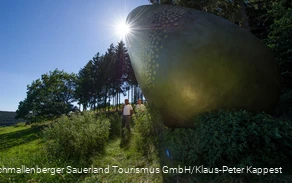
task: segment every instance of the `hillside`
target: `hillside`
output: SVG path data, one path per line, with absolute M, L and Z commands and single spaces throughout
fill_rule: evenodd
M 124 169 L 136 167 L 140 169 L 144 167 L 160 167 L 158 158 L 156 157 L 151 161 L 147 160 L 141 153 L 136 151 L 132 148 L 120 148 L 121 138 L 117 138 L 107 141 L 105 148 L 102 154 L 91 156 L 91 164 L 79 166 L 85 168 L 90 167 L 110 167 L 110 172 L 106 173 L 106 172 L 95 173 L 91 172 L 87 173 L 79 173 L 75 171 L 77 166 L 78 159 L 75 164 L 71 161 L 62 161 L 53 159 L 49 156 L 47 151 L 44 151 L 45 147 L 45 142 L 40 138 L 42 133 L 43 126 L 33 126 L 27 125 L 14 127 L 12 126 L 0 128 L 0 139 L 5 139 L 0 142 L 0 162 L 4 164 L 7 167 L 19 168 L 23 165 L 28 168 L 34 168 L 37 166 L 42 166 L 42 168 L 51 168 L 51 170 L 46 172 L 32 173 L 25 173 L 5 172 L 0 175 L 0 182 L 8 183 L 15 182 L 39 182 L 37 183 L 54 182 L 58 183 L 69 182 L 89 183 L 98 182 L 143 182 L 151 182 L 158 183 L 162 182 L 162 173 L 130 173 L 120 172 L 122 167 Z M 54 170 L 64 168 L 63 172 L 59 174 Z M 114 167 L 118 167 L 116 171 L 115 171 Z
M 22 121 L 24 120 L 16 119 L 15 120 L 16 112 L 2 111 L 0 111 L 0 112 L 0 126 L 8 126 L 16 124 L 18 122 Z
M 180 128 L 172 129 L 166 128 L 158 123 L 160 118 L 154 113 L 146 113 L 140 117 L 135 115 L 133 119 L 130 133 L 126 131 L 121 131 L 121 116 L 116 113 L 105 116 L 91 111 L 85 113 L 68 116 L 63 116 L 53 121 L 29 125 L 22 124 L 0 128 L 0 158 L 1 166 L 0 183 L 25 182 L 45 183 L 50 182 L 60 183 L 67 182 L 91 183 L 100 182 L 152 182 L 156 183 L 165 182 L 193 182 L 197 183 L 238 182 L 265 183 L 292 182 L 291 165 L 291 121 L 282 121 L 271 117 L 266 114 L 252 114 L 245 111 L 220 111 L 216 113 L 211 113 L 199 119 L 199 124 L 193 129 L 184 129 Z M 121 132 L 125 132 L 122 137 Z M 250 120 L 247 124 L 246 119 Z

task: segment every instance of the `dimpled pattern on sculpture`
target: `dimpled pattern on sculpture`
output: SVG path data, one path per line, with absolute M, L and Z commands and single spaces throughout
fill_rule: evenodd
M 145 83 L 145 87 L 149 89 L 154 87 L 156 86 L 152 83 L 155 79 L 156 74 L 159 67 L 159 56 L 160 50 L 164 48 L 162 41 L 163 40 L 168 38 L 168 30 L 172 30 L 176 28 L 178 25 L 178 20 L 188 11 L 179 9 L 172 7 L 170 8 L 166 8 L 158 9 L 154 12 L 154 16 L 150 18 L 150 30 L 148 34 L 148 43 L 147 49 L 142 52 L 143 57 L 144 67 L 146 67 L 142 70 L 146 71 L 144 77 L 146 81 Z
M 279 98 L 280 90 L 280 80 L 276 62 L 267 48 L 261 41 L 248 31 L 241 28 L 237 25 L 217 16 L 196 10 L 177 6 L 163 5 L 148 5 L 137 7 L 128 15 L 127 22 L 133 29 L 131 33 L 126 36 L 126 42 L 134 72 L 138 82 L 148 102 L 154 104 L 162 116 L 164 124 L 170 127 L 194 127 L 194 116 L 213 110 L 224 109 L 243 109 L 253 111 L 272 111 Z

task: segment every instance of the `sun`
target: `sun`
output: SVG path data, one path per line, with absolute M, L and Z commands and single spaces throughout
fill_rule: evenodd
M 109 39 L 113 40 L 115 39 L 119 39 L 119 41 L 125 41 L 126 38 L 133 33 L 134 33 L 134 29 L 131 23 L 127 21 L 128 11 L 129 13 L 128 9 L 127 4 L 125 4 L 123 12 L 121 8 L 115 10 L 113 9 L 108 10 L 112 16 L 111 15 L 108 19 L 104 19 L 102 23 L 102 27 L 103 25 L 107 30 L 106 34 L 108 38 Z
M 118 24 L 117 28 L 117 32 L 119 32 L 119 34 L 123 36 L 127 35 L 130 31 L 130 29 L 129 25 L 128 25 L 125 23 L 121 23 L 119 24 Z
M 131 32 L 131 29 L 129 25 L 124 21 L 119 21 L 121 22 L 118 22 L 115 28 L 116 29 L 115 32 L 116 30 L 116 35 L 121 38 L 125 38 L 125 36 Z

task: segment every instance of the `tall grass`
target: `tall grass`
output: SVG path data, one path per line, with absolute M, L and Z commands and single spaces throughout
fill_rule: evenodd
M 23 165 L 27 168 L 37 168 L 35 167 L 44 168 L 56 168 L 65 167 L 72 164 L 66 162 L 62 162 L 55 159 L 51 159 L 43 148 L 43 142 L 39 139 L 5 150 L 0 152 L 0 164 L 2 169 L 2 165 L 7 168 L 22 168 Z M 28 173 L 2 172 L 0 175 L 0 183 L 8 183 L 31 182 L 36 182 L 40 183 L 45 182 L 53 182 L 57 183 L 70 182 L 78 182 L 80 178 L 73 174 L 60 174 L 51 172 L 33 173 Z
M 160 128 L 162 124 L 157 123 L 158 115 L 154 117 L 155 113 L 144 112 L 137 115 L 133 117 L 134 122 L 135 126 L 134 127 L 133 142 L 134 146 L 133 146 L 137 151 L 142 152 L 150 161 L 152 157 L 152 155 L 156 155 L 157 152 L 155 147 L 157 142 L 157 135 L 156 130 Z M 152 110 L 147 110 L 150 111 Z
M 45 148 L 49 155 L 53 156 L 55 158 L 62 159 L 63 161 L 72 160 L 78 160 L 81 162 L 88 162 L 89 158 L 98 153 L 102 153 L 105 145 L 109 138 L 110 120 L 103 116 L 97 117 L 92 113 L 85 113 L 83 114 L 78 114 L 70 116 L 63 116 L 50 126 L 44 129 L 43 135 L 45 142 Z
M 91 174 L 87 176 L 82 183 L 87 183 L 110 182 L 134 182 L 141 183 L 139 182 L 148 183 L 159 183 L 163 182 L 161 174 L 157 173 L 122 173 L 114 172 L 112 166 L 117 166 L 124 169 L 131 168 L 143 168 L 160 167 L 158 158 L 154 159 L 150 161 L 132 146 L 134 144 L 130 144 L 130 148 L 119 148 L 120 142 L 121 144 L 121 139 L 115 139 L 111 141 L 108 144 L 105 149 L 106 152 L 104 156 L 94 158 L 92 163 L 94 167 L 105 167 L 110 166 L 110 172 L 102 174 Z
M 98 116 L 94 113 L 89 112 L 81 115 L 63 116 L 55 121 L 41 125 L 33 125 L 33 127 L 7 127 L 6 129 L 2 129 L 4 139 L 3 143 L 6 144 L 0 152 L 0 165 L 9 168 L 20 168 L 24 166 L 28 168 L 50 168 L 51 170 L 44 173 L 17 173 L 13 172 L 3 173 L 0 174 L 0 183 L 5 182 L 9 183 L 16 182 L 57 182 L 81 182 L 87 174 L 81 173 L 68 173 L 66 168 L 69 166 L 76 168 L 83 168 L 90 167 L 93 158 L 100 158 L 103 153 L 105 146 L 108 142 L 110 131 L 110 126 L 116 126 L 120 121 L 116 121 L 117 115 L 107 118 L 104 116 Z M 54 170 L 64 168 L 62 172 L 60 173 L 54 171 Z M 111 131 L 113 133 L 118 131 L 117 126 L 116 129 Z M 43 126 L 46 126 L 42 132 Z M 27 138 L 32 136 L 36 138 Z

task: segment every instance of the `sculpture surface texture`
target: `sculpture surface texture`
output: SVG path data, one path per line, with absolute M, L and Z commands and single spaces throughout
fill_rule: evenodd
M 244 109 L 252 111 L 271 111 L 278 101 L 280 90 L 280 82 L 277 64 L 266 46 L 250 32 L 223 18 L 210 14 L 192 9 L 177 6 L 165 5 L 146 5 L 135 8 L 127 17 L 127 22 L 131 29 L 131 33 L 126 36 L 126 42 L 136 78 L 148 102 L 154 104 L 159 110 L 164 120 L 165 125 L 171 127 L 193 127 L 193 116 L 206 112 L 219 109 Z

